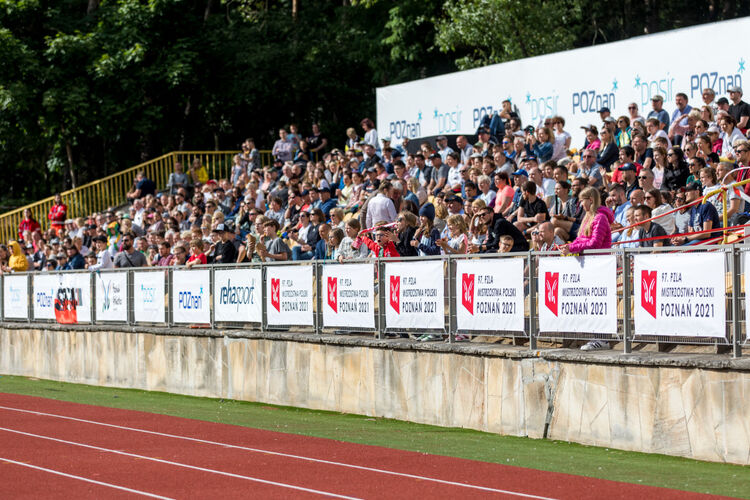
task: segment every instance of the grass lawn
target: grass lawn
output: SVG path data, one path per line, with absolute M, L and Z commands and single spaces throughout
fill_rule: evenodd
M 9 376 L 0 376 L 0 392 L 21 394 L 94 405 L 142 411 L 269 430 L 469 459 L 655 486 L 745 498 L 750 498 L 750 467 L 704 462 L 661 455 L 629 452 L 556 441 L 504 436 L 459 428 L 446 428 L 387 419 L 228 400 L 201 398 L 137 390 L 107 388 Z

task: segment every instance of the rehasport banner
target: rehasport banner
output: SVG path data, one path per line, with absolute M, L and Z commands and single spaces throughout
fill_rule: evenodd
M 303 265 L 301 266 L 270 266 L 266 268 L 266 316 L 268 325 L 276 325 L 313 326 L 313 270 L 311 265 Z
M 374 264 L 332 264 L 323 266 L 322 279 L 322 292 L 326 294 L 323 303 L 323 327 L 354 327 L 366 329 L 375 329 L 374 312 Z
M 28 275 L 15 275 L 7 274 L 3 276 L 3 315 L 5 319 L 27 319 L 29 310 L 28 303 Z
M 199 270 L 173 270 L 172 304 L 173 318 L 174 323 L 210 323 L 210 303 L 209 299 L 210 289 L 210 271 L 206 269 Z
M 380 292 L 389 294 L 386 303 L 386 328 L 435 329 L 444 329 L 445 325 L 444 296 L 444 261 L 411 261 L 403 263 L 385 263 L 385 283 L 386 290 Z
M 243 322 L 262 323 L 261 289 L 262 273 L 261 269 L 242 269 L 220 270 L 216 269 L 214 273 L 214 319 L 218 322 Z
M 33 279 L 33 302 L 34 318 L 54 320 L 62 324 L 73 324 L 91 321 L 90 273 L 60 273 L 58 274 L 34 274 Z
M 635 255 L 633 269 L 634 309 L 635 335 L 689 336 L 726 338 L 725 311 L 726 285 L 724 253 L 717 253 L 667 254 Z
M 95 294 L 96 314 L 97 321 L 108 321 L 127 322 L 128 316 L 127 272 L 118 271 L 114 272 L 110 272 L 96 271 L 94 275 L 96 290 Z
M 617 334 L 616 256 L 562 257 L 543 257 L 539 259 L 538 276 L 538 303 L 540 332 L 569 332 L 603 334 Z
M 462 260 L 456 261 L 455 295 L 456 299 L 457 325 L 458 330 L 509 331 L 524 331 L 524 258 L 503 258 L 502 259 Z
M 139 271 L 133 273 L 134 307 L 134 321 L 148 323 L 162 323 L 166 322 L 165 292 L 165 284 L 166 270 L 162 271 L 148 272 Z

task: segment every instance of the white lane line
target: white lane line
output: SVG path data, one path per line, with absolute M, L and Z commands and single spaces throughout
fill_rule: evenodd
M 283 483 L 242 475 L 175 462 L 142 455 L 135 454 L 61 439 L 37 434 L 30 433 L 8 428 L 0 427 L 0 431 L 4 431 L 36 438 L 48 440 L 105 452 L 141 459 L 152 461 L 169 465 L 216 474 L 239 479 L 243 479 L 251 481 L 326 496 L 351 500 L 361 500 L 356 497 L 352 497 Z
M 51 469 L 46 468 L 23 462 L 20 462 L 6 458 L 0 456 L 0 462 L 6 462 L 20 466 L 34 469 L 57 475 L 82 481 L 98 485 L 116 489 L 148 497 L 164 500 L 173 500 L 175 499 L 158 495 L 135 489 L 95 480 L 80 476 L 74 475 Z
M 53 417 L 136 432 L 218 446 L 271 455 L 355 469 L 384 474 L 439 483 L 443 484 L 511 495 L 542 500 L 555 500 L 554 498 L 540 496 L 507 490 L 499 489 L 423 476 L 345 463 L 273 451 L 218 442 L 142 429 L 95 421 L 62 415 L 9 407 L 0 405 L 0 409 Z

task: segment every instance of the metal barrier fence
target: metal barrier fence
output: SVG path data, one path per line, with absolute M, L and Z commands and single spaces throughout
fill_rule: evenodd
M 95 272 L 23 273 L 2 275 L 2 319 L 8 322 L 118 324 L 239 330 L 284 331 L 313 334 L 330 333 L 415 338 L 426 335 L 452 342 L 470 337 L 500 337 L 536 350 L 538 339 L 566 341 L 601 339 L 620 343 L 625 354 L 631 352 L 634 343 L 659 343 L 661 348 L 679 344 L 712 345 L 719 352 L 731 351 L 739 358 L 747 339 L 744 276 L 750 257 L 750 246 L 727 245 L 707 248 L 691 247 L 595 251 L 580 257 L 562 257 L 558 254 L 534 252 L 512 254 L 472 255 L 360 260 L 340 264 L 327 261 L 260 263 L 174 268 L 146 268 Z
M 198 159 L 207 169 L 210 179 L 230 178 L 232 160 L 237 151 L 181 151 L 171 152 L 125 170 L 61 193 L 62 201 L 68 207 L 67 218 L 85 217 L 91 214 L 111 208 L 116 208 L 126 203 L 126 193 L 132 189 L 136 173 L 142 169 L 146 176 L 155 182 L 158 191 L 165 190 L 170 175 L 173 171 L 175 162 L 180 161 L 183 165 L 186 173 L 194 160 Z M 50 226 L 47 216 L 54 201 L 54 196 L 13 210 L 0 215 L 0 241 L 5 242 L 16 239 L 19 225 L 23 218 L 23 210 L 30 209 L 35 220 L 41 224 L 42 230 L 46 230 Z M 261 151 L 261 165 L 270 165 L 272 156 L 270 151 Z

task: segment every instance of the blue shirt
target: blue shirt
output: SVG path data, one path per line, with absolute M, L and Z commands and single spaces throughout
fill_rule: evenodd
M 720 228 L 721 226 L 716 208 L 710 203 L 703 203 L 692 207 L 691 206 L 689 224 L 689 230 L 694 231 L 700 231 L 704 230 L 703 225 L 704 222 L 710 220 L 712 223 L 712 228 Z M 718 233 L 711 233 L 708 237 L 718 236 Z
M 626 216 L 627 209 L 631 207 L 630 200 L 625 202 L 614 209 L 615 221 L 625 227 L 629 225 L 627 221 Z M 621 231 L 616 233 L 612 233 L 612 242 L 619 241 L 622 235 L 623 235 L 623 231 Z
M 684 110 L 680 111 L 678 107 L 672 114 L 671 121 L 671 123 L 672 123 L 683 114 L 688 114 L 693 109 L 689 104 L 685 106 Z M 688 118 L 684 118 L 680 123 L 681 126 L 685 126 L 688 124 L 687 119 Z
M 654 117 L 658 119 L 662 123 L 669 126 L 670 122 L 670 117 L 666 110 L 663 109 L 659 111 L 652 110 L 648 115 L 647 118 L 651 118 Z

